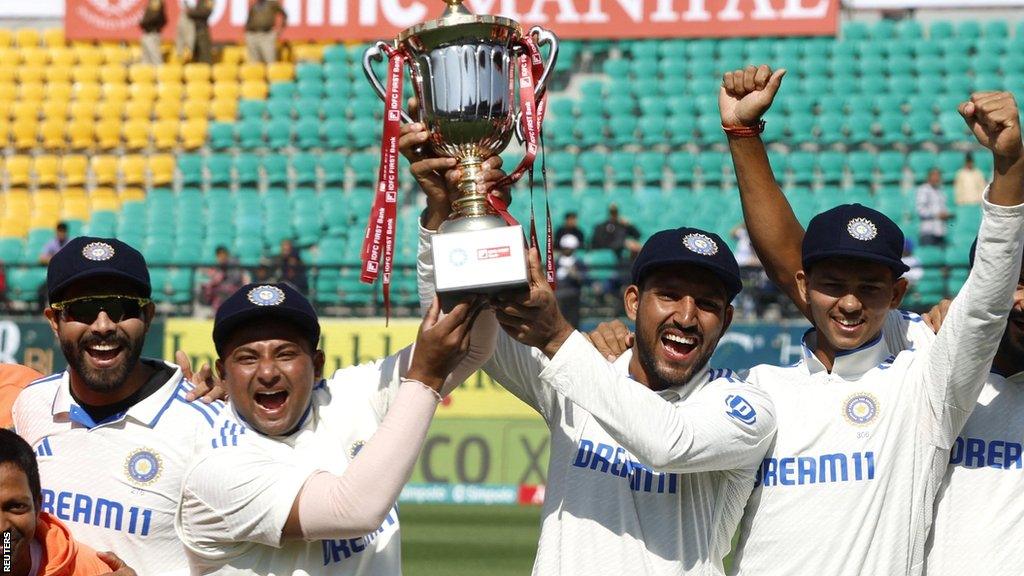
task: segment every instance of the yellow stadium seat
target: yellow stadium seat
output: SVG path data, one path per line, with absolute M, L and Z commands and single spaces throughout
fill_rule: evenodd
M 26 155 L 9 156 L 3 164 L 4 169 L 7 173 L 8 183 L 9 186 L 26 186 L 29 184 L 31 167 L 31 157 Z
M 201 148 L 204 144 L 206 140 L 207 128 L 208 125 L 206 119 L 195 119 L 191 120 L 187 120 L 181 124 L 180 131 L 180 139 L 182 148 L 186 150 L 195 150 Z
M 179 101 L 183 99 L 184 95 L 184 86 L 180 83 L 161 83 L 158 87 L 157 91 L 158 95 L 158 99 L 165 100 L 174 100 Z
M 239 80 L 243 82 L 248 81 L 264 81 L 266 78 L 266 66 L 262 64 L 252 63 L 246 63 L 239 68 Z
M 254 99 L 261 100 L 266 99 L 268 91 L 266 83 L 259 81 L 247 81 L 242 83 L 240 96 L 244 99 Z
M 92 66 L 97 68 L 103 64 L 105 59 L 102 51 L 97 47 L 89 45 L 77 44 L 72 48 L 76 54 L 79 64 L 83 65 Z
M 105 101 L 96 102 L 95 109 L 96 118 L 101 121 L 118 120 L 122 118 L 124 111 L 124 103 L 117 101 Z
M 187 119 L 206 119 L 209 115 L 210 107 L 210 103 L 208 99 L 189 99 L 183 103 L 182 108 L 183 116 Z
M 122 103 L 129 99 L 130 95 L 131 95 L 129 86 L 125 84 L 108 83 L 103 85 L 103 98 L 108 101 L 117 101 Z
M 145 194 L 144 189 L 132 187 L 122 187 L 117 197 L 119 204 L 114 210 L 115 211 L 120 210 L 120 203 L 131 202 L 140 202 L 145 200 Z
M 130 100 L 125 104 L 124 111 L 125 118 L 132 120 L 147 120 L 151 117 L 153 109 L 153 102 L 146 100 Z
M 114 185 L 117 183 L 118 171 L 118 160 L 116 156 L 112 155 L 96 155 L 91 158 L 90 163 L 90 169 L 92 173 L 94 182 L 98 185 Z
M 60 212 L 62 220 L 75 220 L 88 221 L 90 218 L 90 207 L 88 198 L 84 194 L 80 197 L 74 196 L 69 196 L 65 190 L 63 196 L 63 201 Z
M 238 65 L 223 62 L 212 65 L 212 82 L 231 81 L 237 82 L 239 71 Z
M 35 28 L 26 27 L 17 29 L 14 33 L 14 38 L 15 42 L 20 48 L 39 47 L 41 43 L 41 33 Z
M 157 79 L 159 83 L 181 83 L 183 71 L 180 64 L 165 63 L 159 66 L 157 70 Z
M 121 182 L 126 185 L 141 186 L 145 184 L 147 164 L 146 158 L 142 155 L 136 154 L 122 156 L 120 162 Z
M 147 101 L 151 102 L 155 100 L 157 96 L 157 87 L 153 84 L 137 83 L 130 86 L 130 95 L 132 100 L 143 101 Z
M 51 47 L 49 50 L 50 61 L 51 65 L 72 67 L 77 64 L 77 58 L 75 53 L 70 49 L 63 47 Z
M 67 102 L 67 101 L 71 100 L 73 93 L 73 85 L 69 82 L 63 82 L 51 81 L 46 86 L 46 100 L 59 100 Z
M 198 82 L 196 81 L 209 82 L 211 78 L 212 69 L 210 65 L 203 63 L 191 63 L 184 66 L 184 78 L 187 83 Z
M 16 84 L 12 82 L 0 82 L 0 101 L 13 102 L 18 99 L 18 88 Z
M 298 44 L 293 46 L 293 54 L 296 62 L 318 62 L 322 61 L 323 53 L 323 46 L 318 44 Z
M 42 104 L 42 100 L 18 100 L 13 103 L 10 112 L 10 116 L 13 120 L 30 119 L 37 119 L 40 115 Z
M 103 95 L 101 85 L 93 82 L 79 82 L 74 85 L 74 99 L 81 101 L 92 101 L 94 102 L 100 100 Z
M 13 31 L 9 29 L 4 28 L 0 28 L 0 47 L 7 48 L 13 46 L 14 38 Z
M 46 49 L 38 47 L 24 47 L 20 49 L 22 62 L 22 65 L 33 66 L 46 66 L 49 62 L 49 54 Z
M 13 84 L 16 82 L 18 66 L 0 64 L 0 83 L 6 83 Z
M 163 120 L 159 120 L 153 124 L 152 132 L 153 146 L 158 149 L 165 150 L 173 149 L 177 144 L 178 127 L 179 123 L 177 119 L 167 119 Z
M 38 121 L 34 118 L 21 118 L 12 122 L 10 128 L 11 136 L 11 140 L 15 148 L 22 151 L 33 149 L 37 143 L 38 125 Z
M 128 76 L 128 71 L 126 67 L 120 64 L 105 64 L 100 69 L 100 79 L 102 83 L 109 84 L 123 84 L 127 82 Z
M 244 61 L 246 57 L 245 48 L 238 45 L 225 45 L 222 54 L 222 62 L 238 65 Z
M 23 64 L 17 68 L 17 75 L 19 83 L 42 83 L 46 81 L 46 65 L 28 64 Z
M 57 152 L 62 151 L 66 148 L 66 120 L 63 116 L 44 119 L 39 128 L 39 136 L 42 146 L 45 150 Z
M 72 120 L 91 120 L 95 117 L 96 111 L 97 103 L 93 101 L 74 101 L 69 104 L 69 115 Z
M 46 90 L 44 83 L 24 83 L 24 82 L 18 85 L 18 98 L 24 101 L 32 100 L 40 102 L 45 98 Z
M 57 48 L 66 46 L 66 41 L 64 31 L 62 28 L 50 28 L 42 31 L 42 37 L 44 45 L 51 48 Z
M 129 78 L 132 83 L 144 83 L 153 84 L 156 80 L 156 67 L 149 64 L 136 63 L 131 65 L 128 72 Z
M 119 43 L 104 43 L 100 47 L 107 65 L 118 65 L 122 67 L 132 61 L 132 52 L 130 48 Z
M 116 149 L 120 145 L 121 123 L 119 119 L 104 119 L 96 121 L 95 138 L 96 146 L 102 150 L 111 150 Z
M 88 194 L 88 198 L 89 208 L 91 212 L 103 210 L 108 211 L 116 211 L 120 210 L 121 200 L 114 189 L 105 187 L 97 187 Z
M 53 187 L 57 185 L 59 176 L 59 157 L 55 155 L 40 155 L 35 158 L 33 162 L 33 171 L 35 175 L 37 185 L 42 186 Z
M 6 48 L 0 48 L 0 65 L 18 67 L 21 63 L 21 57 L 17 50 L 18 49 Z
M 230 80 L 228 81 L 219 81 L 214 83 L 213 88 L 213 97 L 217 99 L 229 99 L 238 100 L 240 95 L 241 85 L 235 80 Z
M 181 104 L 179 99 L 161 99 L 156 101 L 153 108 L 154 114 L 157 120 L 177 119 L 180 118 Z
M 72 71 L 74 81 L 78 83 L 98 83 L 100 78 L 100 67 L 95 65 L 79 63 Z
M 148 166 L 153 186 L 164 186 L 169 184 L 173 181 L 175 165 L 174 156 L 170 154 L 154 154 L 149 156 L 148 161 Z
M 213 101 L 210 107 L 210 113 L 213 120 L 220 122 L 231 122 L 237 119 L 237 99 L 219 99 Z
M 199 81 L 195 82 L 189 83 L 185 85 L 182 97 L 186 99 L 195 100 L 199 99 L 206 100 L 212 99 L 214 93 L 213 86 L 208 82 Z
M 44 120 L 49 119 L 67 119 L 70 103 L 66 101 L 58 100 L 48 100 L 42 103 L 41 113 Z
M 144 120 L 140 120 L 136 119 L 125 122 L 122 128 L 122 137 L 125 147 L 130 150 L 142 150 L 148 147 L 149 143 L 150 123 L 148 119 Z
M 66 131 L 68 143 L 71 148 L 77 150 L 87 150 L 92 148 L 95 134 L 95 121 L 90 117 L 87 119 L 77 118 L 73 118 L 69 123 Z
M 267 77 L 268 81 L 272 82 L 289 81 L 293 79 L 294 75 L 294 66 L 289 62 L 275 62 L 267 66 Z
M 46 70 L 45 78 L 47 82 L 55 82 L 70 83 L 73 77 L 72 70 L 72 65 L 64 64 L 51 64 Z
M 61 159 L 60 170 L 65 186 L 80 186 L 85 185 L 88 165 L 88 160 L 86 156 L 80 155 L 64 155 Z

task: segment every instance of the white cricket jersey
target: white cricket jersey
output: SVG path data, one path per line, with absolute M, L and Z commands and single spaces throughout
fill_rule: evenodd
M 76 539 L 98 550 L 113 550 L 140 575 L 188 574 L 184 550 L 174 530 L 174 515 L 178 504 L 183 476 L 218 415 L 226 411 L 223 403 L 189 402 L 184 396 L 193 388 L 176 365 L 144 359 L 174 368 L 173 376 L 157 391 L 125 411 L 96 424 L 70 395 L 68 371 L 35 381 L 20 393 L 13 409 L 15 429 L 36 451 L 43 491 L 42 509 L 65 522 Z
M 991 373 L 981 393 L 974 411 L 954 443 L 942 487 L 939 492 L 926 566 L 928 576 L 979 574 L 994 576 L 1024 574 L 1024 465 L 1024 371 L 1007 378 Z
M 393 507 L 380 527 L 370 534 L 348 539 L 309 541 L 301 539 L 282 540 L 282 531 L 296 497 L 308 477 L 319 469 L 340 476 L 365 442 L 370 439 L 387 412 L 400 384 L 399 365 L 407 365 L 412 352 L 410 347 L 382 360 L 342 369 L 315 387 L 310 405 L 297 431 L 286 437 L 267 437 L 251 429 L 233 409 L 223 410 L 206 442 L 210 445 L 186 476 L 176 526 L 187 551 L 193 574 L 268 575 L 341 575 L 350 576 L 396 575 L 401 573 L 398 510 Z
M 920 337 L 913 348 L 894 355 L 882 335 L 859 349 L 837 355 L 831 374 L 813 354 L 815 332 L 807 333 L 802 360 L 792 367 L 757 366 L 750 373 L 747 380 L 764 388 L 774 401 L 779 426 L 775 442 L 757 474 L 757 484 L 745 513 L 733 573 L 758 576 L 787 575 L 919 574 L 923 568 L 925 542 L 932 522 L 933 504 L 954 440 L 973 409 L 1004 330 L 1020 268 L 1024 205 L 1013 207 L 994 206 L 986 201 L 974 268 L 934 339 Z

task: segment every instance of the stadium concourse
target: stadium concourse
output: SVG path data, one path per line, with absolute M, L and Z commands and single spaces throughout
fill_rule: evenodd
M 45 271 L 36 260 L 58 221 L 68 222 L 71 235 L 116 236 L 142 249 L 152 267 L 156 298 L 166 311 L 188 312 L 217 245 L 226 245 L 248 267 L 275 253 L 282 238 L 294 238 L 312 268 L 311 295 L 320 307 L 344 306 L 372 314 L 376 289 L 358 282 L 359 247 L 377 173 L 381 104 L 362 75 L 363 44 L 296 44 L 287 63 L 243 64 L 241 47 L 227 45 L 216 65 L 169 63 L 156 67 L 139 64 L 137 44 L 66 42 L 60 30 L 0 29 L 0 138 L 4 138 L 0 227 L 0 258 L 6 266 L 10 308 L 31 311 Z M 838 202 L 861 202 L 887 213 L 916 238 L 913 188 L 936 166 L 948 184 L 973 142 L 954 106 L 973 90 L 1004 89 L 1024 94 L 1024 27 L 1013 28 L 1004 21 L 934 21 L 927 25 L 911 20 L 843 21 L 839 37 L 612 41 L 563 41 L 545 126 L 547 186 L 555 222 L 567 211 L 577 211 L 584 232 L 603 219 L 610 201 L 646 235 L 681 222 L 726 233 L 742 220 L 718 115 L 717 90 L 722 72 L 757 60 L 790 69 L 786 89 L 766 121 L 772 162 L 801 221 Z M 918 250 L 925 272 L 910 301 L 919 306 L 955 292 L 967 274 L 963 262 L 981 214 L 977 206 L 956 207 L 949 248 Z M 416 301 L 414 265 L 416 199 L 407 176 L 399 227 L 395 300 L 412 312 Z M 598 279 L 615 273 L 611 253 L 593 249 L 583 255 Z M 514 212 L 525 219 L 528 205 L 521 192 Z M 981 170 L 990 173 L 987 155 L 978 154 Z M 505 154 L 518 159 L 517 147 Z

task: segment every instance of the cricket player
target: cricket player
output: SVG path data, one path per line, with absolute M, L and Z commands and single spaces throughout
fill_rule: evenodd
M 1010 94 L 981 92 L 959 108 L 981 143 L 993 151 L 997 171 L 983 207 L 984 217 L 979 237 L 978 262 L 934 341 L 923 336 L 913 349 L 894 354 L 883 330 L 906 289 L 901 260 L 903 233 L 887 217 L 860 205 L 843 205 L 814 218 L 802 240 L 800 269 L 794 275 L 795 285 L 815 327 L 805 338 L 803 360 L 792 367 L 756 366 L 748 378 L 771 394 L 777 410 L 779 427 L 775 443 L 756 475 L 756 487 L 743 519 L 734 570 L 737 574 L 916 574 L 922 571 L 924 542 L 931 524 L 933 502 L 952 444 L 973 408 L 1005 324 L 1020 265 L 1024 211 L 1021 178 L 1024 174 L 1017 107 Z M 753 186 L 773 181 L 758 133 L 759 120 L 779 88 L 784 72 L 754 67 L 726 74 L 720 100 L 724 126 L 731 128 L 730 143 L 743 195 Z M 807 546 L 807 534 L 814 534 L 814 546 Z
M 500 332 L 494 357 L 483 366 L 488 374 L 539 413 L 548 424 L 552 437 L 540 541 L 533 570 L 536 575 L 581 574 L 724 574 L 723 561 L 752 484 L 752 477 L 771 440 L 775 428 L 772 404 L 763 392 L 735 378 L 730 371 L 710 368 L 707 362 L 732 318 L 732 300 L 741 288 L 738 265 L 728 247 L 716 234 L 691 228 L 660 231 L 645 243 L 632 269 L 632 284 L 625 293 L 626 310 L 638 327 L 636 354 L 627 353 L 612 365 L 569 325 L 558 311 L 555 295 L 543 279 L 537 251 L 530 254 L 531 279 L 529 293 L 500 297 L 492 302 L 503 328 L 522 342 Z M 423 140 L 425 132 L 413 124 L 402 135 L 402 149 L 412 157 L 411 169 L 427 196 L 427 209 L 422 218 L 418 263 L 419 285 L 423 304 L 433 298 L 433 265 L 430 249 L 431 232 L 450 212 L 444 177 L 454 181 L 447 159 L 418 157 L 408 149 Z M 499 160 L 487 161 L 484 180 L 500 179 Z
M 176 365 L 140 357 L 154 313 L 149 273 L 141 253 L 118 239 L 79 237 L 68 242 L 48 263 L 47 286 L 50 305 L 45 312 L 69 365 L 65 371 L 38 380 L 20 392 L 12 410 L 15 429 L 36 451 L 42 484 L 40 509 L 64 522 L 76 538 L 98 550 L 113 550 L 141 575 L 187 574 L 184 550 L 174 531 L 174 515 L 180 495 L 182 478 L 197 449 L 197 442 L 206 440 L 215 419 L 225 406 L 221 403 L 191 402 L 187 396 L 193 388 Z
M 339 370 L 331 378 L 323 379 L 324 353 L 317 348 L 320 337 L 319 321 L 310 302 L 288 284 L 249 284 L 228 298 L 218 310 L 212 335 L 218 353 L 217 368 L 230 395 L 230 408 L 222 410 L 206 440 L 208 448 L 186 475 L 175 525 L 187 549 L 192 574 L 271 575 L 393 575 L 401 573 L 398 511 L 394 504 L 411 471 L 441 395 L 455 387 L 492 353 L 496 331 L 493 315 L 477 317 L 481 303 L 462 302 L 439 321 L 439 304 L 435 302 L 424 319 L 416 344 L 382 360 Z
M 1019 544 L 1024 542 L 1024 468 L 1022 461 L 1024 437 L 1024 267 L 1022 267 L 1014 297 L 1014 303 L 987 380 L 972 414 L 954 442 L 936 507 L 933 529 L 929 541 L 925 572 L 930 576 L 973 574 L 1024 574 L 1024 559 Z M 974 266 L 975 254 L 972 249 L 970 261 Z

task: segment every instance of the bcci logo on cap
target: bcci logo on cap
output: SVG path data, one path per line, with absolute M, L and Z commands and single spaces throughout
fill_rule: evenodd
M 711 256 L 717 254 L 719 250 L 717 243 L 712 239 L 704 234 L 696 233 L 686 234 L 683 240 L 684 245 L 691 251 L 698 254 L 706 256 Z
M 872 423 L 879 413 L 879 402 L 873 395 L 866 393 L 860 393 L 850 397 L 845 401 L 844 410 L 844 416 L 850 423 L 859 426 L 864 426 Z
M 250 290 L 247 296 L 250 302 L 258 306 L 274 306 L 279 305 L 285 301 L 285 293 L 279 288 L 265 285 L 256 287 Z
M 153 451 L 147 448 L 143 448 L 131 452 L 125 462 L 125 474 L 134 484 L 143 486 L 153 484 L 159 477 L 162 470 L 162 465 L 161 458 Z
M 82 250 L 82 254 L 86 259 L 94 261 L 105 261 L 110 259 L 114 256 L 115 252 L 114 248 L 107 243 L 99 242 L 94 242 L 86 245 Z
M 869 241 L 877 237 L 878 231 L 874 223 L 866 218 L 860 217 L 849 220 L 847 230 L 851 237 L 863 241 Z

